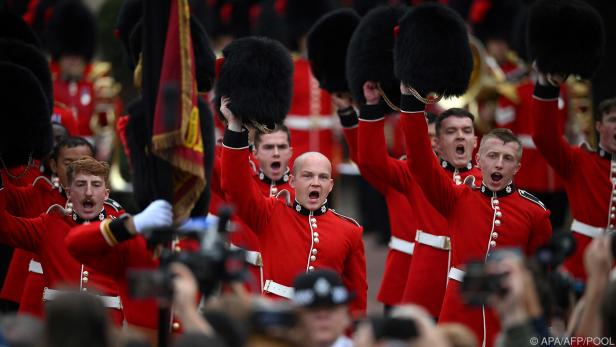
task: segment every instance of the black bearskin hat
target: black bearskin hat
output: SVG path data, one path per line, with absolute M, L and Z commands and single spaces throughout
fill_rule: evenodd
M 21 41 L 35 46 L 40 48 L 40 42 L 38 38 L 32 29 L 24 22 L 22 18 L 9 13 L 0 11 L 0 38 L 9 39 L 13 39 Z
M 2 79 L 0 86 L 0 102 L 3 106 L 3 125 L 0 129 L 0 155 L 7 167 L 26 165 L 30 157 L 37 159 L 41 159 L 51 151 L 53 142 L 50 112 L 48 106 L 48 102 L 40 85 L 35 76 L 25 68 L 10 62 L 0 62 L 0 75 Z
M 459 96 L 466 92 L 473 67 L 473 61 L 466 26 L 460 15 L 448 7 L 435 3 L 426 3 L 413 8 L 400 20 L 400 28 L 398 37 L 395 44 L 395 72 L 397 77 L 407 85 L 416 89 L 421 95 L 425 96 L 432 91 L 445 96 Z
M 537 2 L 531 7 L 527 30 L 530 58 L 536 62 L 539 70 L 544 73 L 561 74 L 575 74 L 588 79 L 599 65 L 603 54 L 605 36 L 602 18 L 596 10 L 585 2 L 578 0 L 561 1 L 557 0 L 542 0 Z
M 307 40 L 308 56 L 313 75 L 319 81 L 320 87 L 332 93 L 337 92 L 345 92 L 349 91 L 346 79 L 346 71 L 345 67 L 348 44 L 355 29 L 359 23 L 360 19 L 359 15 L 353 10 L 349 9 L 340 9 L 327 14 L 320 19 L 309 32 Z
M 97 30 L 94 16 L 87 7 L 77 0 L 64 0 L 54 7 L 52 16 L 48 24 L 46 32 L 47 40 L 50 52 L 53 58 L 57 60 L 60 56 L 68 54 L 82 56 L 86 61 L 90 61 L 94 56 L 96 45 Z
M 306 35 L 310 29 L 317 21 L 320 18 L 327 13 L 336 9 L 336 3 L 332 0 L 287 0 L 285 10 L 285 19 L 288 36 L 288 41 L 290 49 L 294 51 L 298 50 L 298 43 L 301 38 Z
M 363 93 L 363 84 L 367 81 L 373 81 L 378 82 L 389 100 L 396 103 L 400 98 L 400 82 L 394 75 L 394 59 L 393 55 L 394 45 L 394 29 L 405 12 L 406 7 L 375 7 L 361 21 L 353 34 L 348 47 L 346 61 L 346 73 L 348 85 L 355 101 L 362 104 L 366 102 Z
M 51 74 L 47 60 L 43 53 L 38 49 L 32 45 L 26 44 L 20 41 L 0 39 L 0 61 L 6 62 L 10 62 L 25 68 L 32 72 L 37 79 L 46 97 L 48 107 L 50 112 L 53 110 L 53 90 Z
M 282 124 L 290 107 L 292 88 L 293 64 L 289 53 L 281 43 L 267 38 L 259 37 L 248 37 L 234 40 L 223 51 L 224 61 L 221 67 L 216 87 L 218 103 L 223 95 L 231 98 L 230 110 L 246 124 L 257 123 L 272 129 L 278 124 Z

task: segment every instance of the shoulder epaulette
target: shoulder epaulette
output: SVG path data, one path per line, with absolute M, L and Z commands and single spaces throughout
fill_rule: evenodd
M 362 227 L 361 226 L 357 221 L 352 218 L 341 214 L 337 212 L 333 209 L 330 209 L 331 212 L 336 215 L 354 224 L 358 227 Z
M 536 197 L 530 193 L 524 190 L 520 189 L 518 189 L 519 194 L 524 198 L 525 198 L 538 205 L 544 209 L 545 210 L 547 210 L 544 204 Z
M 116 210 L 116 212 L 118 212 L 124 208 L 116 201 L 110 198 L 106 199 L 103 203 L 110 206 Z
M 33 187 L 37 185 L 36 184 L 39 182 L 46 183 L 50 184 L 48 185 L 53 188 L 53 184 L 50 179 L 44 176 L 39 176 L 35 178 L 32 184 Z

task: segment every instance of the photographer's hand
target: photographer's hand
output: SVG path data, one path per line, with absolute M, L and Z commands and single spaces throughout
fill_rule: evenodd
M 574 336 L 597 337 L 601 336 L 601 328 L 600 305 L 609 281 L 609 275 L 614 260 L 611 253 L 611 246 L 612 238 L 608 235 L 595 238 L 586 249 L 584 255 L 584 263 L 587 274 L 588 275 L 586 289 L 582 300 L 584 301 L 579 323 Z
M 527 290 L 535 290 L 532 278 L 529 272 L 524 266 L 520 259 L 512 257 L 508 257 L 494 265 L 493 271 L 500 273 L 508 273 L 502 280 L 502 285 L 506 292 L 504 295 L 493 295 L 490 299 L 490 304 L 499 314 L 503 328 L 509 327 L 526 322 L 529 318 L 529 314 L 526 307 Z
M 210 336 L 214 336 L 214 331 L 204 318 L 199 313 L 196 301 L 198 294 L 198 287 L 196 279 L 189 268 L 180 263 L 173 263 L 168 267 L 173 276 L 173 284 L 174 294 L 173 303 L 174 311 L 180 320 L 185 332 L 200 332 Z
M 157 200 L 153 202 L 140 213 L 135 215 L 131 218 L 129 220 L 127 227 L 130 230 L 140 234 L 141 233 L 146 230 L 170 226 L 173 221 L 173 216 L 172 207 L 170 203 L 164 200 Z

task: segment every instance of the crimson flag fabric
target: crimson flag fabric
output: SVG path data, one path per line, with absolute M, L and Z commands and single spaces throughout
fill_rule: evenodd
M 173 172 L 173 193 L 172 202 L 175 222 L 187 218 L 206 185 L 206 180 L 203 165 L 203 153 L 204 149 L 197 103 L 197 88 L 195 80 L 195 62 L 190 31 L 190 13 L 188 0 L 172 0 L 170 6 L 169 19 L 157 98 L 153 121 L 152 146 L 154 154 L 171 164 Z M 164 102 L 165 86 L 178 85 L 179 102 L 168 105 Z M 164 107 L 177 107 L 168 113 Z

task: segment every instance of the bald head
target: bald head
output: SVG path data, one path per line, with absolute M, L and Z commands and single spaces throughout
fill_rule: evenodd
M 296 158 L 293 165 L 293 174 L 296 175 L 301 171 L 302 166 L 306 163 L 312 163 L 325 164 L 328 169 L 328 173 L 331 175 L 332 168 L 331 163 L 327 157 L 322 154 L 318 152 L 305 152 Z
M 294 162 L 293 173 L 290 178 L 290 186 L 295 189 L 295 199 L 304 207 L 311 211 L 318 209 L 324 204 L 333 187 L 333 180 L 331 176 L 332 168 L 329 159 L 320 153 L 316 152 L 307 152 L 297 157 Z

